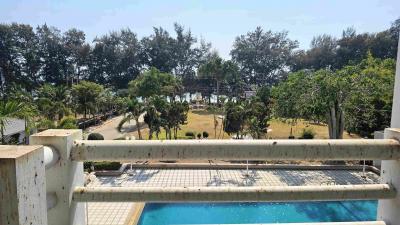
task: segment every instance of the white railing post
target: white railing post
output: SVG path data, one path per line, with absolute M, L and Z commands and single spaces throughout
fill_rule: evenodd
M 43 150 L 43 146 L 0 146 L 0 224 L 9 225 L 36 224 L 47 225 L 46 183 Z
M 84 203 L 76 203 L 72 201 L 72 192 L 76 186 L 81 186 L 84 184 L 83 163 L 71 161 L 70 156 L 71 149 L 75 140 L 82 140 L 82 130 L 66 130 L 58 129 L 56 130 L 47 130 L 41 133 L 35 134 L 30 137 L 30 144 L 38 144 L 51 147 L 54 151 L 58 151 L 57 154 L 49 154 L 59 157 L 58 162 L 52 163 L 51 167 L 46 169 L 46 173 L 47 193 L 55 193 L 56 202 L 53 202 L 52 206 L 47 213 L 48 221 L 48 225 L 81 225 L 85 224 L 85 214 Z
M 374 134 L 374 139 L 384 139 L 384 131 L 375 131 Z M 378 167 L 382 166 L 381 165 L 381 159 L 375 159 L 377 160 L 373 160 L 373 166 Z
M 396 68 L 395 81 L 393 102 L 392 109 L 391 125 L 391 129 L 386 129 L 384 135 L 385 138 L 392 138 L 400 140 L 400 37 L 399 42 L 398 48 Z M 387 200 L 380 200 L 378 206 L 378 219 L 380 219 L 391 225 L 400 225 L 400 198 L 399 193 L 395 199 Z M 388 183 L 392 184 L 395 189 L 400 190 L 400 160 L 382 160 L 381 171 L 382 182 Z

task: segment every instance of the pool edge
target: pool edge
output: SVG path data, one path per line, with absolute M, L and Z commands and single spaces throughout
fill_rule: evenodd
M 145 206 L 145 203 L 143 202 L 138 202 L 134 204 L 134 206 L 131 211 L 127 217 L 127 222 L 126 220 L 125 225 L 137 225 L 140 219 L 142 213 Z

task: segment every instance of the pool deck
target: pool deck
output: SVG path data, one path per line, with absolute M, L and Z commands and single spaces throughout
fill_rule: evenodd
M 109 176 L 99 177 L 88 186 L 101 186 L 108 187 L 112 186 L 129 187 L 189 187 L 250 186 L 286 186 L 309 185 L 332 185 L 361 184 L 370 184 L 379 183 L 380 179 L 378 175 L 370 171 L 363 172 L 359 170 L 344 170 L 346 169 L 332 170 L 327 169 L 321 170 L 293 169 L 249 169 L 248 174 L 246 169 L 218 169 L 214 168 L 210 169 L 170 168 L 133 168 L 133 170 L 118 176 Z M 88 225 L 136 225 L 144 206 L 143 203 L 102 203 L 88 203 Z

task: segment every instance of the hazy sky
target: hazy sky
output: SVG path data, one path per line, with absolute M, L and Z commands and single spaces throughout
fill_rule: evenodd
M 224 57 L 229 57 L 229 52 L 236 36 L 254 30 L 256 26 L 260 26 L 266 30 L 280 31 L 285 30 L 289 31 L 289 37 L 298 40 L 301 48 L 308 48 L 311 40 L 314 35 L 325 33 L 340 36 L 343 29 L 352 25 L 359 32 L 374 32 L 383 30 L 389 27 L 391 22 L 400 17 L 400 0 L 273 0 L 205 0 L 199 1 L 187 0 L 53 0 L 0 0 L 0 23 L 8 23 L 12 22 L 25 23 L 35 26 L 46 23 L 64 31 L 73 27 L 83 30 L 87 34 L 87 41 L 92 41 L 95 36 L 104 34 L 110 31 L 128 27 L 141 37 L 151 34 L 153 26 L 161 26 L 172 32 L 174 22 L 178 22 L 191 30 L 195 36 L 202 37 L 206 40 L 212 42 L 214 48 Z

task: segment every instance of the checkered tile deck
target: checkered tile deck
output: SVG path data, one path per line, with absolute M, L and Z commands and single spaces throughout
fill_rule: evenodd
M 364 177 L 362 171 L 342 170 L 305 170 L 265 169 L 249 170 L 246 177 L 247 171 L 242 169 L 141 169 L 135 169 L 118 177 L 99 177 L 89 186 L 129 186 L 152 187 L 170 187 L 179 186 L 183 187 L 196 186 L 270 186 L 303 185 L 325 185 L 366 184 L 379 183 L 379 176 L 371 172 L 366 172 Z M 88 207 L 89 225 L 126 225 L 133 218 L 129 218 L 130 214 L 135 206 L 135 203 L 88 203 Z

